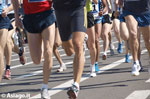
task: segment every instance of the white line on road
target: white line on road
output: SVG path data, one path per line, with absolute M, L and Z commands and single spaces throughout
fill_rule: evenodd
M 149 78 L 146 82 L 146 83 L 150 83 L 150 79 Z
M 146 99 L 150 94 L 150 90 L 137 90 L 139 91 L 135 91 L 132 93 L 126 98 L 124 99 Z
M 70 87 L 73 82 L 73 78 L 72 80 L 70 80 L 53 88 L 52 88 L 48 91 L 50 95 L 51 96 L 57 94 L 57 93 L 62 91 L 69 87 Z M 125 58 L 121 59 L 117 61 L 105 66 L 99 69 L 102 70 L 97 73 L 103 73 L 103 72 L 118 66 L 123 63 L 124 63 L 124 59 L 126 59 Z M 84 75 L 83 75 L 80 82 L 84 82 L 82 81 L 86 80 L 90 78 L 90 74 L 88 73 Z M 31 99 L 37 99 L 41 97 L 41 94 L 37 94 L 39 95 L 36 95 L 30 98 Z M 146 51 L 147 53 L 147 50 L 143 50 L 142 53 L 143 55 Z M 138 98 L 139 99 L 144 99 L 142 98 Z M 132 99 L 136 99 L 136 98 L 132 98 Z

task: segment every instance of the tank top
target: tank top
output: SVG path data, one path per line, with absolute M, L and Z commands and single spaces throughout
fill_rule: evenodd
M 52 2 L 51 2 L 47 0 L 23 0 L 23 6 L 25 15 L 26 14 L 33 14 L 45 11 L 50 10 L 52 5 Z

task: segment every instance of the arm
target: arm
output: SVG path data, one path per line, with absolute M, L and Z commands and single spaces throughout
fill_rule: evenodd
M 107 12 L 108 10 L 108 5 L 106 0 L 102 0 L 103 6 L 103 13 Z
M 5 8 L 2 10 L 2 15 L 1 13 L 2 17 L 6 17 L 8 13 L 9 12 L 13 10 L 13 8 L 12 3 L 9 7 Z
M 14 10 L 15 14 L 16 27 L 22 27 L 22 23 L 19 17 L 19 4 L 18 0 L 11 0 Z

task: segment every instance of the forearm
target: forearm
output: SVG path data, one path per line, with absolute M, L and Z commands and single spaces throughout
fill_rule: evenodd
M 106 0 L 102 0 L 103 6 L 103 13 L 107 12 L 108 10 L 108 5 Z
M 12 4 L 15 14 L 15 18 L 18 19 L 19 17 L 19 4 L 18 0 L 11 0 Z

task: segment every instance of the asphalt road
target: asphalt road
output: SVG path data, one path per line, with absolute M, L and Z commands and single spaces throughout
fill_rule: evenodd
M 100 71 L 95 78 L 91 78 L 89 75 L 90 71 L 90 58 L 88 49 L 86 49 L 86 55 L 85 53 L 86 59 L 85 67 L 84 71 L 80 86 L 81 89 L 79 94 L 78 99 L 150 99 L 150 68 L 149 57 L 146 49 L 145 48 L 143 41 L 141 41 L 142 48 L 142 52 L 141 59 L 144 70 L 145 71 L 141 72 L 139 76 L 135 77 L 136 76 L 131 76 L 131 70 L 132 62 L 130 63 L 126 63 L 124 62 L 125 50 L 125 48 L 123 54 L 118 54 L 116 50 L 115 49 L 115 54 L 114 56 L 110 56 L 109 52 L 107 60 L 102 60 L 102 56 L 103 50 L 102 46 L 102 42 L 100 39 L 101 50 L 100 61 L 99 65 Z M 4 78 L 0 84 L 0 99 L 20 99 L 30 99 L 28 98 L 35 99 L 39 99 L 40 97 L 40 90 L 42 82 L 42 63 L 39 65 L 35 65 L 31 60 L 28 45 L 26 45 L 26 52 L 25 56 L 27 57 L 27 62 L 24 66 L 19 63 L 18 55 L 14 53 L 12 54 L 12 58 L 11 62 L 12 62 L 11 68 L 12 78 L 11 80 L 5 80 L 4 81 Z M 53 65 L 52 74 L 49 80 L 49 92 L 51 96 L 52 99 L 68 99 L 68 97 L 66 93 L 67 92 L 67 88 L 73 83 L 72 78 L 73 80 L 73 71 L 72 66 L 73 60 L 73 56 L 68 57 L 64 52 L 64 50 L 60 47 L 59 46 L 59 51 L 63 60 L 67 67 L 67 70 L 58 74 L 56 71 L 60 65 L 54 55 L 53 58 Z M 117 50 L 117 45 L 118 43 L 115 38 L 113 41 L 114 45 Z

